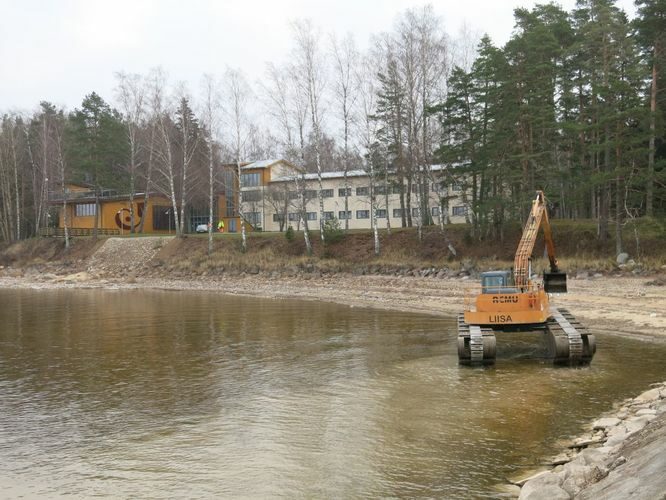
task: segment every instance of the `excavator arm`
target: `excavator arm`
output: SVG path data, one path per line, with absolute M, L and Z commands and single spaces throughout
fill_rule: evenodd
M 514 261 L 514 275 L 515 285 L 522 289 L 527 288 L 530 280 L 530 261 L 538 234 L 539 229 L 543 224 L 544 235 L 550 266 L 550 273 L 544 273 L 544 289 L 551 292 L 566 292 L 566 274 L 559 271 L 545 200 L 543 191 L 537 191 L 537 197 L 533 200 L 530 213 L 517 249 Z

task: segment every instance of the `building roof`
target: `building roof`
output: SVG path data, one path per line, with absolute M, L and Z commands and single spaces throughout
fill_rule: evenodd
M 268 159 L 256 161 L 244 164 L 241 166 L 241 170 L 259 169 L 263 169 L 271 167 L 278 163 L 283 163 L 297 170 L 301 170 L 301 168 L 296 166 L 290 162 L 286 160 L 279 158 L 272 159 Z
M 344 178 L 345 175 L 344 171 L 332 171 L 330 172 L 322 172 L 322 179 L 329 179 Z M 347 170 L 347 177 L 366 177 L 369 175 L 367 171 L 361 169 Z M 429 167 L 431 171 L 441 171 L 451 167 L 459 166 L 459 164 L 446 165 L 436 164 Z M 299 176 L 299 179 L 310 180 L 314 180 L 318 179 L 318 173 L 307 173 L 302 176 Z M 293 176 L 286 176 L 274 178 L 271 182 L 279 182 L 292 181 L 296 178 Z
M 242 170 L 253 169 L 259 169 L 268 168 L 274 164 L 283 160 L 279 159 L 264 159 L 266 160 L 261 160 L 250 163 L 241 167 Z

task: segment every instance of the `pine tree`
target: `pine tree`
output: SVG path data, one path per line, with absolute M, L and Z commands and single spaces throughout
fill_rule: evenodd
M 118 171 L 121 164 L 127 156 L 128 145 L 121 118 L 118 112 L 110 107 L 99 95 L 94 92 L 84 98 L 80 109 L 76 109 L 70 116 L 69 120 L 71 124 L 68 144 L 72 170 L 75 176 L 91 185 L 95 194 L 96 214 L 94 222 L 93 237 L 96 238 L 98 234 L 100 207 L 99 200 L 103 188 L 115 188 L 120 186 Z

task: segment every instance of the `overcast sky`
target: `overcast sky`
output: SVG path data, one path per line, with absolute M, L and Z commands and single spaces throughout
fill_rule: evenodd
M 279 63 L 287 58 L 291 44 L 291 20 L 308 17 L 325 32 L 352 33 L 361 48 L 366 47 L 371 34 L 390 30 L 397 15 L 410 7 L 419 7 L 429 2 L 401 0 L 70 0 L 0 0 L 0 110 L 32 110 L 44 99 L 71 109 L 79 105 L 84 95 L 95 91 L 108 101 L 113 101 L 114 71 L 146 74 L 151 67 L 162 66 L 173 81 L 186 81 L 194 92 L 203 73 L 222 74 L 227 65 L 241 69 L 252 83 L 260 78 L 268 61 Z M 537 2 L 530 0 L 432 0 L 433 8 L 441 18 L 447 32 L 454 38 L 465 22 L 473 31 L 488 33 L 499 46 L 507 41 L 513 28 L 513 9 L 520 6 L 531 7 Z M 619 0 L 618 4 L 632 17 L 635 11 L 632 0 Z M 573 8 L 576 0 L 558 1 L 567 11 Z

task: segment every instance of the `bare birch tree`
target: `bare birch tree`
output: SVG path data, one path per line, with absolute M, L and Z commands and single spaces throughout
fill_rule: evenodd
M 355 107 L 358 96 L 357 80 L 355 74 L 359 56 L 353 37 L 349 35 L 339 43 L 335 37 L 331 36 L 331 48 L 333 60 L 335 78 L 334 89 L 334 95 L 342 125 L 343 155 L 344 195 L 344 208 L 345 214 L 349 214 L 349 182 L 348 177 L 350 153 L 350 135 L 355 115 Z M 345 231 L 349 230 L 349 217 L 345 217 Z
M 292 84 L 293 80 L 287 68 L 282 69 L 271 63 L 268 63 L 266 71 L 266 80 L 261 85 L 266 109 L 279 127 L 278 129 L 282 134 L 281 140 L 283 149 L 291 161 L 295 159 L 290 156 L 292 156 L 297 149 L 294 136 L 294 112 L 292 108 Z
M 231 147 L 236 165 L 236 171 L 238 187 L 238 210 L 240 222 L 242 249 L 244 253 L 247 249 L 247 241 L 243 203 L 243 191 L 241 161 L 248 135 L 248 102 L 250 95 L 250 89 L 243 75 L 240 71 L 228 68 L 225 75 L 226 97 L 227 102 L 226 113 L 228 123 L 231 134 Z
M 308 256 L 312 255 L 312 244 L 310 239 L 307 215 L 307 205 L 306 184 L 304 176 L 304 173 L 295 175 L 294 180 L 299 202 L 298 209 L 299 217 L 303 224 L 304 241 L 306 246 L 306 252 Z
M 380 243 L 377 220 L 378 199 L 377 180 L 378 173 L 375 164 L 376 159 L 377 131 L 378 122 L 374 117 L 376 106 L 377 89 L 374 76 L 376 72 L 374 66 L 367 57 L 363 63 L 357 66 L 355 73 L 356 87 L 358 91 L 358 110 L 359 114 L 358 131 L 366 162 L 366 171 L 369 175 L 369 190 L 375 255 L 380 255 Z M 386 204 L 386 218 L 390 228 L 388 209 L 388 204 Z
M 153 72 L 149 86 L 150 98 L 150 107 L 155 129 L 155 136 L 150 149 L 155 162 L 155 170 L 166 184 L 156 183 L 155 187 L 171 200 L 171 209 L 177 236 L 181 236 L 181 228 L 176 189 L 176 168 L 173 147 L 173 141 L 174 127 L 165 98 L 166 75 L 160 68 Z M 172 225 L 169 221 L 169 230 Z
M 298 74 L 301 75 L 298 81 L 308 99 L 309 108 L 313 137 L 313 142 L 318 180 L 319 217 L 320 237 L 323 244 L 325 242 L 324 223 L 324 207 L 322 177 L 321 146 L 321 105 L 324 88 L 324 63 L 320 48 L 319 33 L 309 20 L 295 22 L 293 26 L 295 38 L 295 58 L 297 62 Z
M 221 98 L 217 81 L 212 75 L 207 74 L 203 76 L 202 85 L 202 113 L 203 123 L 207 133 L 207 146 L 206 151 L 208 171 L 208 186 L 209 190 L 208 194 L 209 198 L 208 203 L 209 208 L 208 221 L 208 254 L 211 255 L 213 250 L 213 228 L 215 200 L 214 201 L 215 175 L 215 141 L 219 131 L 220 119 L 219 113 L 221 104 Z
M 62 213 L 64 234 L 65 248 L 69 249 L 70 245 L 69 226 L 69 221 L 67 207 L 68 194 L 66 185 L 67 179 L 66 173 L 67 173 L 65 154 L 65 137 L 66 123 L 64 115 L 61 111 L 54 119 L 53 128 L 53 140 L 57 165 L 58 178 L 60 182 L 60 188 L 62 199 Z
M 117 80 L 116 97 L 121 107 L 124 119 L 129 148 L 128 161 L 126 168 L 128 174 L 129 190 L 130 233 L 135 233 L 135 205 L 134 200 L 139 172 L 142 166 L 140 137 L 141 126 L 144 121 L 145 112 L 144 101 L 145 88 L 141 76 L 137 74 L 130 74 L 119 72 L 115 75 Z

